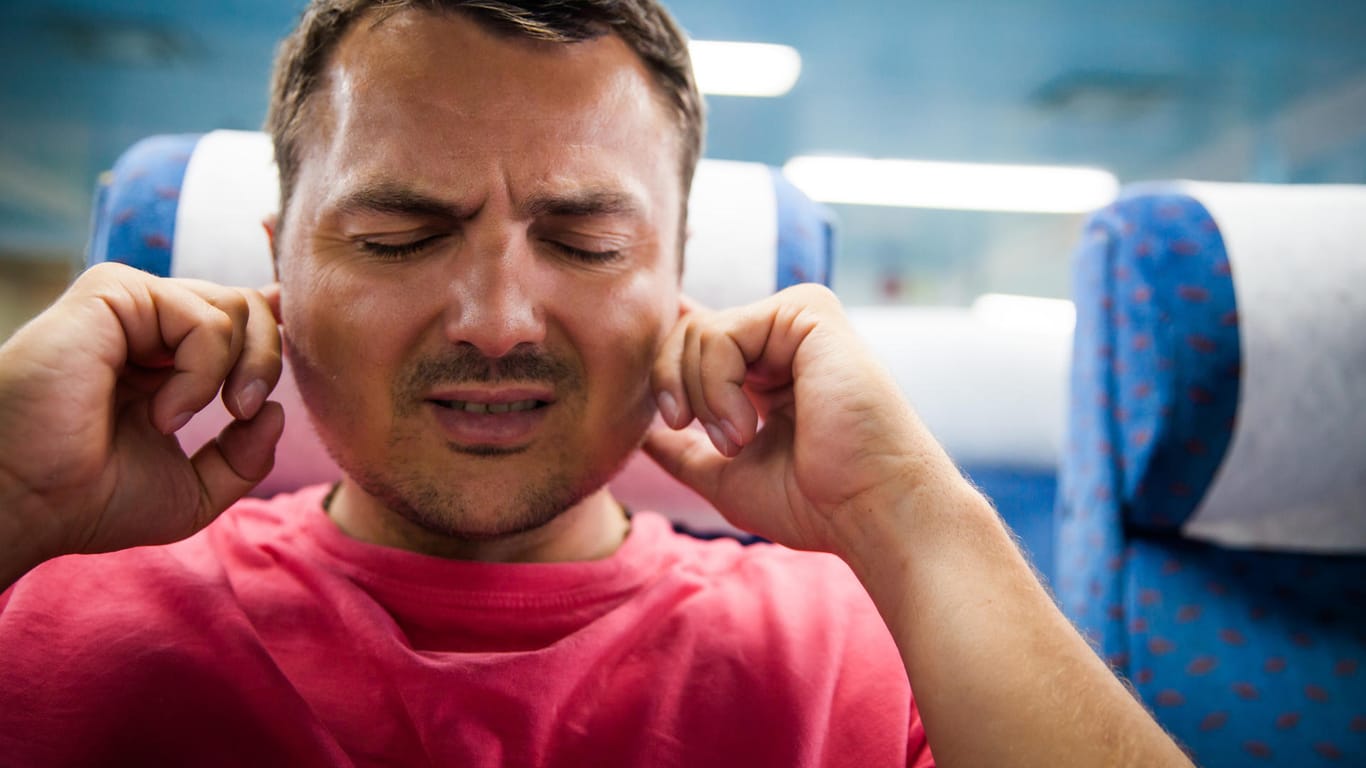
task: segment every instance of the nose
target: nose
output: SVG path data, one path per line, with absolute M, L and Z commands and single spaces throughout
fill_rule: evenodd
M 521 344 L 540 345 L 545 341 L 546 327 L 535 254 L 525 239 L 513 233 L 477 239 L 471 237 L 456 258 L 456 268 L 450 284 L 451 296 L 444 320 L 446 339 L 454 344 L 470 344 L 489 358 L 502 357 Z

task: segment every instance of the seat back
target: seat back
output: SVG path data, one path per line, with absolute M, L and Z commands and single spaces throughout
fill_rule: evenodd
M 1366 635 L 1366 335 L 1366 192 L 1366 188 L 1199 184 L 1172 184 L 1137 187 L 1091 219 L 1076 259 L 1074 287 L 1077 309 L 1066 450 L 1061 468 L 1056 549 L 1057 589 L 1062 605 L 1202 765 L 1316 764 L 1327 759 L 1366 765 L 1366 684 L 1359 669 Z

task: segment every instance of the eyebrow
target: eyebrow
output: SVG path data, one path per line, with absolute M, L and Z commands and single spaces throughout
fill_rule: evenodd
M 420 193 L 408 188 L 388 183 L 377 183 L 363 186 L 345 195 L 336 202 L 335 211 L 341 215 L 365 213 L 375 213 L 428 218 L 436 218 L 457 221 L 468 219 L 476 213 L 478 209 L 465 209 L 446 201 Z
M 461 221 L 474 217 L 479 208 L 465 208 L 447 201 L 417 192 L 409 188 L 389 183 L 377 183 L 363 186 L 345 195 L 336 202 L 335 209 L 341 215 L 364 213 L 375 213 Z M 547 194 L 533 198 L 522 207 L 524 215 L 533 218 L 543 216 L 578 217 L 605 216 L 632 216 L 643 210 L 643 206 L 636 197 L 625 192 L 606 189 L 585 188 L 564 193 Z
M 543 216 L 580 217 L 605 216 L 629 216 L 639 214 L 644 208 L 636 197 L 625 192 L 603 189 L 586 188 L 565 193 L 556 193 L 533 198 L 523 206 L 524 213 L 533 218 Z

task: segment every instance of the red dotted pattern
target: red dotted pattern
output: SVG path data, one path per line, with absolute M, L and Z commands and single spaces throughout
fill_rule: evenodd
M 1328 762 L 1366 765 L 1366 681 L 1363 677 L 1362 608 L 1332 600 L 1351 579 L 1366 578 L 1366 569 L 1358 559 L 1324 564 L 1311 557 L 1227 552 L 1193 546 L 1140 546 L 1133 547 L 1122 560 L 1134 580 L 1148 585 L 1135 591 L 1126 624 L 1136 653 L 1111 658 L 1131 665 L 1133 682 L 1161 720 L 1191 751 L 1199 764 L 1319 765 Z

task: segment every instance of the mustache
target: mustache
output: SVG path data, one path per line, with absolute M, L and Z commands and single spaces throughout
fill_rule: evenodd
M 473 346 L 461 346 L 439 356 L 418 361 L 403 378 L 401 390 L 408 393 L 419 394 L 441 384 L 479 383 L 492 384 L 506 382 L 547 383 L 561 390 L 574 387 L 579 380 L 578 369 L 569 363 L 542 350 L 533 348 L 515 348 L 507 354 L 496 358 L 486 356 Z

